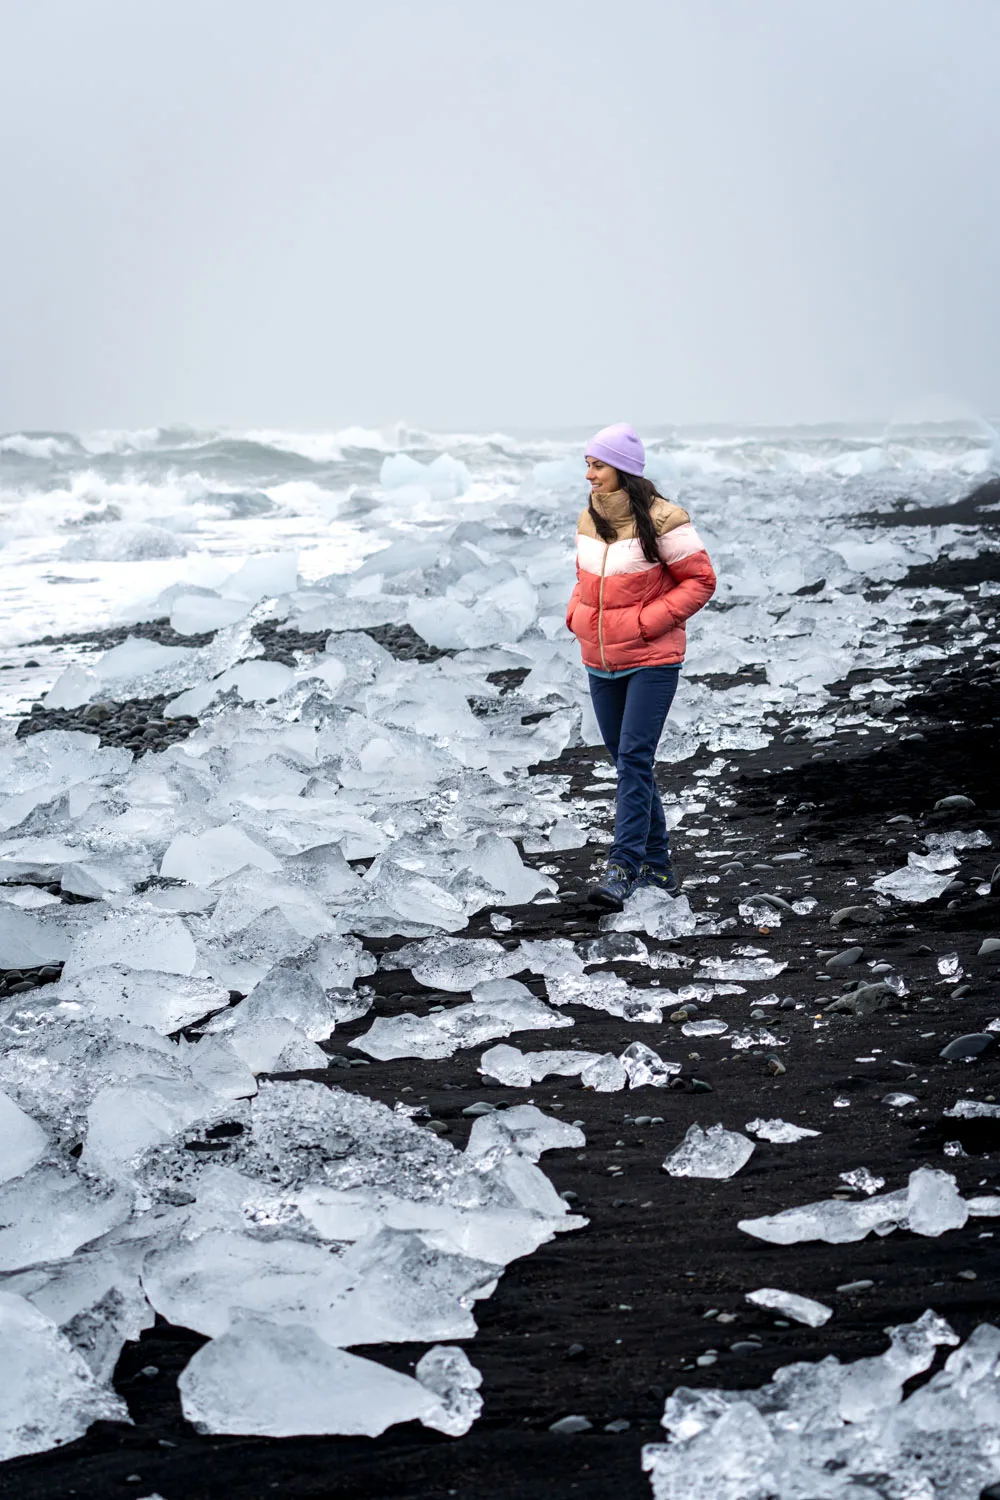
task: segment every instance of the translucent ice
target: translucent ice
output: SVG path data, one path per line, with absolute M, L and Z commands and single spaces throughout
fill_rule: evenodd
M 950 872 L 938 873 L 920 863 L 920 856 L 910 853 L 906 866 L 874 879 L 872 883 L 875 889 L 899 900 L 913 904 L 920 904 L 937 898 L 954 877 Z
M 506 1036 L 516 1031 L 562 1027 L 573 1024 L 572 1019 L 552 1010 L 541 1001 L 526 993 L 508 998 L 485 998 L 437 1012 L 423 1019 L 410 1013 L 376 1019 L 367 1033 L 352 1042 L 351 1046 L 381 1060 L 406 1056 L 449 1057 L 457 1048 L 474 1046 L 498 1036 Z
M 636 1088 L 648 1085 L 661 1088 L 667 1086 L 671 1077 L 678 1075 L 681 1070 L 681 1064 L 661 1058 L 659 1054 L 639 1041 L 630 1044 L 621 1055 L 620 1061 L 628 1078 L 630 1087 Z
M 90 968 L 61 980 L 55 992 L 69 1013 L 110 1019 L 121 1018 L 166 1035 L 205 1017 L 228 1004 L 229 991 L 210 979 L 158 971 L 127 968 L 121 963 Z
M 875 1193 L 885 1185 L 885 1179 L 874 1175 L 865 1167 L 839 1173 L 840 1180 L 870 1196 Z
M 312 1041 L 317 1042 L 329 1038 L 342 1014 L 341 1005 L 342 992 L 334 990 L 327 993 L 310 973 L 283 966 L 275 966 L 255 987 L 246 999 L 216 1016 L 208 1025 L 206 1031 L 224 1035 L 261 1020 L 280 1019 L 290 1022 Z
M 660 1022 L 662 1008 L 669 998 L 664 992 L 652 989 L 633 989 L 624 980 L 613 974 L 602 972 L 582 975 L 560 975 L 547 979 L 546 986 L 550 1000 L 557 1005 L 580 1005 L 631 1021 Z
M 967 1221 L 968 1209 L 959 1192 L 953 1175 L 939 1170 L 923 1167 L 910 1174 L 907 1196 L 906 1217 L 908 1226 L 913 1232 L 924 1236 L 937 1237 L 948 1230 L 962 1227 Z
M 610 932 L 644 932 L 647 936 L 661 940 L 693 934 L 697 928 L 697 921 L 686 896 L 666 897 L 660 892 L 648 887 L 642 887 L 627 899 L 623 911 L 601 918 L 601 929 Z
M 832 1315 L 832 1309 L 817 1301 L 795 1294 L 772 1288 L 763 1288 L 746 1294 L 747 1301 L 761 1307 L 778 1312 L 810 1327 L 819 1327 L 826 1323 Z
M 184 881 L 199 886 L 208 886 L 248 865 L 270 872 L 280 869 L 281 861 L 234 825 L 228 824 L 206 830 L 198 835 L 179 834 L 172 840 L 163 857 L 159 875 Z
M 63 970 L 64 977 L 73 978 L 90 969 L 118 965 L 173 974 L 191 975 L 196 965 L 195 944 L 181 917 L 140 912 L 110 912 L 74 940 Z
M 0 969 L 29 968 L 59 962 L 66 957 L 71 940 L 68 932 L 57 921 L 44 921 L 27 913 L 3 905 L 0 909 Z
M 53 1166 L 36 1166 L 33 1170 L 0 1188 L 0 1270 L 12 1270 L 41 1261 L 69 1256 L 80 1246 L 98 1237 L 127 1218 L 131 1208 L 131 1195 L 120 1189 L 86 1183 L 73 1173 Z
M 603 1055 L 583 1069 L 580 1076 L 583 1086 L 596 1092 L 617 1092 L 625 1088 L 628 1082 L 628 1075 L 620 1059 L 610 1053 Z
M 696 1123 L 690 1127 L 683 1141 L 664 1161 L 663 1167 L 670 1175 L 720 1179 L 728 1179 L 741 1169 L 749 1159 L 754 1149 L 753 1143 L 739 1133 L 727 1131 L 721 1123 L 709 1127 L 707 1131 Z
M 418 1420 L 428 1427 L 449 1428 L 454 1420 L 450 1402 L 447 1413 L 437 1395 L 412 1378 L 328 1345 L 307 1326 L 280 1326 L 261 1318 L 243 1317 L 226 1334 L 209 1342 L 195 1355 L 177 1380 L 185 1416 L 199 1431 L 280 1437 L 308 1434 L 354 1434 L 374 1437 L 396 1423 Z
M 6 1093 L 0 1090 L 0 1184 L 21 1176 L 37 1163 L 44 1154 L 48 1141 L 46 1133 L 33 1119 L 22 1111 Z
M 526 1087 L 551 1075 L 577 1076 L 594 1063 L 600 1060 L 600 1054 L 584 1051 L 545 1051 L 522 1053 L 518 1048 L 502 1044 L 483 1052 L 478 1069 L 483 1075 L 508 1086 Z
M 410 967 L 415 979 L 426 987 L 456 992 L 471 991 L 473 987 L 488 980 L 509 977 L 525 966 L 516 951 L 509 952 L 493 939 L 470 940 L 447 938 L 432 938 L 421 944 L 411 944 L 388 956 L 393 967 Z
M 95 1420 L 128 1421 L 127 1406 L 113 1391 L 99 1385 L 85 1360 L 50 1319 L 23 1297 L 0 1290 L 0 1344 L 3 1348 L 4 1377 L 0 1387 L 0 1460 L 38 1452 L 80 1437 Z
M 804 1138 L 818 1136 L 820 1132 L 786 1122 L 780 1119 L 767 1120 L 759 1118 L 746 1124 L 745 1129 L 759 1138 L 774 1143 L 793 1143 Z
M 453 1436 L 459 1436 L 467 1432 L 479 1415 L 483 1404 L 477 1390 L 482 1382 L 482 1376 L 470 1362 L 463 1349 L 457 1346 L 436 1345 L 417 1362 L 414 1373 L 416 1380 L 440 1400 L 443 1415 L 432 1424 L 439 1430 Z

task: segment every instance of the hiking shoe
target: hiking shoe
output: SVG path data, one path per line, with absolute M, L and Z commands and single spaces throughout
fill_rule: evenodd
M 661 891 L 668 895 L 675 897 L 680 894 L 681 883 L 673 870 L 669 865 L 665 870 L 656 868 L 644 863 L 636 883 L 637 887 L 650 887 Z
M 589 899 L 591 903 L 609 910 L 621 911 L 625 901 L 636 885 L 637 877 L 628 869 L 615 862 L 609 862 L 604 876 L 598 885 L 589 892 Z

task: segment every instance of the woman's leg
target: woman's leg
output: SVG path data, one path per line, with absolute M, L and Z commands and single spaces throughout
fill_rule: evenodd
M 669 865 L 669 842 L 661 800 L 655 785 L 653 769 L 655 753 L 678 682 L 679 667 L 662 666 L 641 669 L 622 681 L 627 687 L 617 744 L 618 789 L 615 835 L 610 857 L 638 873 L 644 862 L 662 870 Z

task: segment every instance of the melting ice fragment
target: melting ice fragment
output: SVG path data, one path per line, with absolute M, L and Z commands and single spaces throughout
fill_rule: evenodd
M 643 1468 L 650 1474 L 654 1500 L 779 1500 L 845 1500 L 876 1495 L 977 1500 L 983 1487 L 1000 1477 L 995 1431 L 1000 1410 L 995 1375 L 1000 1346 L 1000 1329 L 981 1324 L 935 1376 L 904 1398 L 905 1381 L 930 1368 L 938 1345 L 957 1345 L 959 1340 L 944 1319 L 927 1310 L 918 1322 L 890 1329 L 891 1346 L 883 1355 L 842 1365 L 835 1356 L 779 1368 L 771 1382 L 755 1391 L 676 1389 L 667 1401 L 662 1421 L 670 1441 L 643 1448 Z
M 611 1054 L 605 1054 L 584 1068 L 580 1075 L 582 1085 L 597 1092 L 617 1092 L 624 1088 L 628 1081 L 628 1076 L 620 1059 Z
M 763 1288 L 746 1294 L 746 1300 L 755 1305 L 784 1314 L 796 1321 L 811 1327 L 819 1327 L 826 1323 L 832 1315 L 833 1310 L 820 1302 L 795 1294 L 772 1288 Z
M 23 1112 L 5 1092 L 0 1091 L 0 1184 L 21 1176 L 37 1163 L 44 1154 L 48 1143 L 47 1134 L 30 1116 Z
M 849 1186 L 859 1190 L 870 1196 L 876 1192 L 885 1185 L 885 1179 L 874 1175 L 865 1166 L 851 1171 L 839 1173 L 840 1180 Z
M 112 965 L 158 971 L 170 974 L 191 975 L 196 965 L 195 944 L 183 920 L 176 916 L 159 916 L 149 912 L 117 912 L 112 912 L 83 932 L 74 940 L 63 970 L 63 978 L 74 978 L 87 970 Z
M 737 1226 L 744 1232 L 771 1243 L 787 1245 L 813 1240 L 834 1244 L 861 1241 L 872 1230 L 884 1235 L 898 1227 L 907 1227 L 918 1234 L 935 1238 L 949 1229 L 962 1227 L 969 1216 L 968 1206 L 960 1196 L 953 1175 L 934 1169 L 921 1168 L 911 1173 L 907 1189 L 886 1194 L 874 1194 L 864 1201 L 823 1200 L 753 1220 L 741 1220 Z
M 160 865 L 160 875 L 181 880 L 197 886 L 208 886 L 246 866 L 250 866 L 272 873 L 280 869 L 281 861 L 268 850 L 250 838 L 235 824 L 224 824 L 195 835 L 183 833 L 176 836 L 167 848 Z
M 40 1451 L 77 1439 L 97 1420 L 130 1421 L 124 1401 L 97 1381 L 87 1363 L 57 1326 L 26 1298 L 0 1290 L 0 1345 L 3 1349 L 4 1375 L 0 1387 L 0 1461 Z
M 704 1130 L 697 1123 L 691 1126 L 682 1142 L 663 1162 L 663 1169 L 671 1175 L 716 1179 L 729 1179 L 744 1166 L 754 1151 L 754 1144 L 739 1133 L 728 1131 L 719 1123 Z
M 902 901 L 914 904 L 921 904 L 939 897 L 954 877 L 948 872 L 940 873 L 935 869 L 929 868 L 925 858 L 923 863 L 921 856 L 909 853 L 907 865 L 873 880 L 872 885 L 878 891 Z
M 55 992 L 72 1013 L 107 1019 L 121 1018 L 139 1026 L 147 1026 L 161 1034 L 168 1035 L 229 1004 L 229 991 L 212 980 L 153 970 L 132 969 L 119 963 L 91 968 L 61 980 Z
M 760 1139 L 779 1144 L 793 1143 L 805 1138 L 818 1136 L 822 1132 L 788 1123 L 780 1119 L 767 1119 L 758 1118 L 745 1125 L 746 1132 L 756 1135 Z
M 670 897 L 649 887 L 641 887 L 627 899 L 622 911 L 603 917 L 600 922 L 601 930 L 608 932 L 643 932 L 649 937 L 662 940 L 694 934 L 697 929 L 697 920 L 686 896 Z
M 478 1072 L 504 1085 L 523 1087 L 539 1082 L 549 1075 L 578 1076 L 588 1067 L 601 1060 L 601 1054 L 586 1051 L 558 1050 L 523 1053 L 515 1047 L 501 1043 L 482 1054 Z
M 246 1316 L 234 1322 L 231 1329 L 199 1350 L 177 1380 L 185 1416 L 199 1431 L 280 1437 L 310 1434 L 378 1435 L 394 1424 L 415 1420 L 442 1431 L 454 1431 L 458 1413 L 454 1391 L 449 1393 L 447 1401 L 419 1381 L 325 1343 L 310 1327 L 277 1325 L 263 1318 Z
M 459 992 L 470 991 L 477 985 L 489 980 L 509 977 L 526 966 L 516 952 L 508 952 L 494 939 L 471 940 L 441 937 L 407 945 L 393 954 L 386 955 L 384 967 L 409 967 L 417 980 L 428 988 Z
M 681 1071 L 681 1064 L 661 1058 L 658 1053 L 639 1041 L 632 1043 L 621 1055 L 620 1061 L 628 1078 L 631 1089 L 647 1085 L 663 1088 L 667 1086 L 671 1077 L 678 1075 Z

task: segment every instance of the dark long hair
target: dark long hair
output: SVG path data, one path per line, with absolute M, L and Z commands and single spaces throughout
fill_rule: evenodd
M 665 499 L 650 479 L 616 470 L 618 486 L 628 498 L 637 538 L 647 561 L 657 563 L 661 561 L 658 550 L 656 529 L 650 512 L 653 501 L 658 498 Z M 592 496 L 589 502 L 589 513 L 599 537 L 606 543 L 614 542 L 616 536 L 615 527 L 595 508 Z

